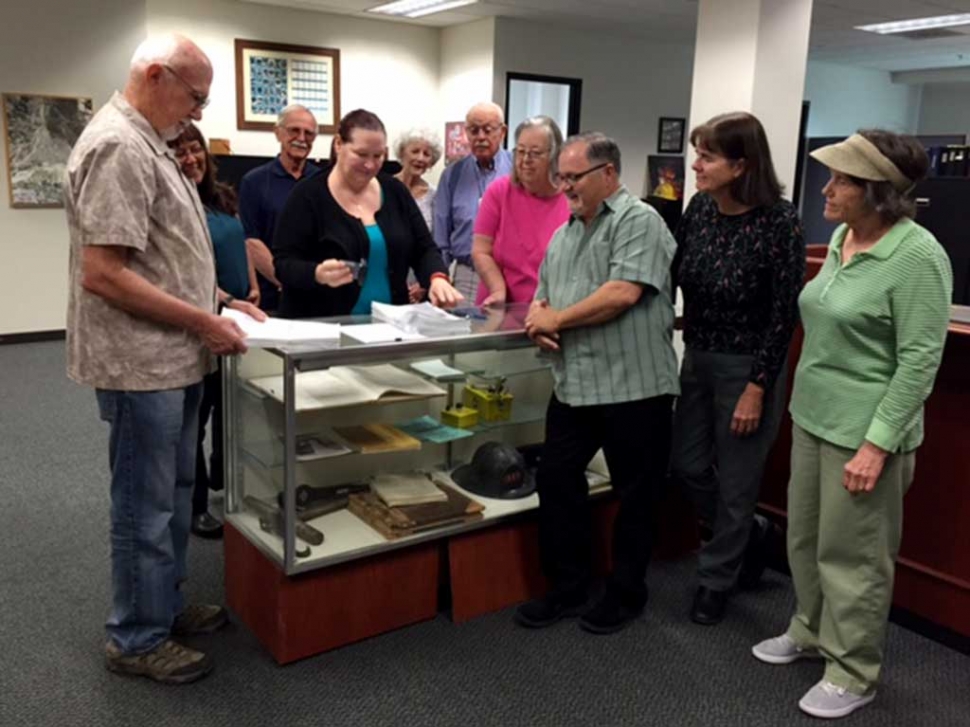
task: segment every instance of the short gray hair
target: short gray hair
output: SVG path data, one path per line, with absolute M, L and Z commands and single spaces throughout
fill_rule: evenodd
M 405 132 L 398 137 L 395 143 L 395 151 L 398 161 L 402 158 L 405 148 L 413 143 L 426 143 L 430 147 L 431 153 L 431 162 L 430 166 L 434 166 L 441 158 L 443 151 L 442 145 L 440 139 L 437 134 L 429 129 L 423 128 L 414 128 Z
M 146 68 L 153 64 L 167 64 L 172 62 L 179 53 L 180 45 L 184 38 L 175 34 L 165 34 L 146 38 L 140 43 L 134 52 L 130 62 L 130 69 Z
M 621 172 L 621 156 L 619 148 L 615 140 L 600 132 L 584 132 L 569 137 L 564 144 L 564 148 L 578 143 L 587 143 L 586 158 L 591 164 L 608 163 L 612 164 L 618 176 Z
M 561 131 L 556 123 L 551 117 L 542 115 L 525 118 L 516 128 L 514 134 L 514 142 L 517 146 L 521 134 L 528 129 L 539 129 L 545 132 L 549 148 L 549 172 L 550 180 L 554 185 L 558 174 L 558 157 L 563 144 L 563 137 Z M 514 164 L 510 177 L 512 184 L 522 186 Z
M 304 112 L 310 115 L 314 122 L 314 125 L 317 126 L 316 117 L 310 109 L 300 104 L 289 104 L 280 111 L 277 117 L 276 128 L 282 128 L 285 126 L 287 118 L 292 114 L 298 112 Z

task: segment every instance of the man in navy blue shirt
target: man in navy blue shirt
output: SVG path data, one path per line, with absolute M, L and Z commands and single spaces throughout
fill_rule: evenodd
M 249 171 L 241 181 L 239 191 L 239 215 L 245 229 L 247 249 L 256 268 L 260 291 L 260 307 L 271 314 L 278 308 L 280 285 L 274 273 L 273 252 L 273 235 L 277 219 L 291 190 L 302 179 L 311 177 L 320 171 L 319 167 L 309 162 L 308 159 L 318 128 L 314 115 L 304 106 L 294 104 L 286 107 L 279 114 L 275 132 L 280 144 L 280 153 L 276 159 Z
M 453 284 L 468 300 L 474 301 L 478 286 L 478 277 L 472 265 L 471 254 L 474 222 L 481 199 L 488 185 L 496 179 L 511 174 L 512 158 L 509 152 L 501 148 L 506 131 L 503 109 L 496 104 L 485 102 L 474 105 L 466 116 L 466 131 L 472 154 L 448 167 L 441 177 L 433 204 L 433 236 L 447 265 L 454 263 Z

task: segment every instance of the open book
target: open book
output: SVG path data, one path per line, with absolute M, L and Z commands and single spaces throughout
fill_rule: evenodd
M 348 406 L 377 401 L 389 401 L 444 396 L 446 391 L 416 375 L 389 364 L 372 366 L 337 366 L 324 370 L 296 374 L 294 407 L 297 411 Z M 249 381 L 252 386 L 279 401 L 283 402 L 283 376 L 257 377 Z

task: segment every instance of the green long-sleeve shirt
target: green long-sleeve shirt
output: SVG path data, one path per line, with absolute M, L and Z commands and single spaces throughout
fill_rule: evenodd
M 930 232 L 907 218 L 897 223 L 869 250 L 855 254 L 846 266 L 841 264 L 842 248 L 848 228 L 843 224 L 833 233 L 827 259 L 817 276 L 806 285 L 798 300 L 806 336 L 796 373 L 790 409 L 794 422 L 807 431 L 838 446 L 856 449 L 866 440 L 888 451 L 913 451 L 923 440 L 923 404 L 930 392 L 940 363 L 949 319 L 952 288 L 952 272 L 948 256 Z

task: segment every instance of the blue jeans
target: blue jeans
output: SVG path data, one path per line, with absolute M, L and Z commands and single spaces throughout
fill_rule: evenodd
M 186 577 L 186 551 L 191 515 L 191 497 L 194 483 L 199 404 L 202 390 L 201 383 L 179 389 L 143 392 L 96 390 L 101 419 L 110 424 L 111 514 L 112 609 L 106 625 L 109 638 L 127 655 L 149 651 L 169 637 L 173 621 L 185 606 L 178 586 Z

